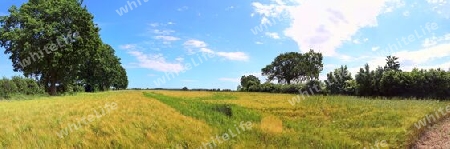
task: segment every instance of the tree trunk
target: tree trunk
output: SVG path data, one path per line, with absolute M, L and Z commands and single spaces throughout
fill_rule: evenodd
M 50 82 L 51 86 L 50 84 L 50 95 L 52 96 L 56 96 L 57 95 L 56 80 L 55 78 L 52 78 Z
M 56 73 L 52 72 L 54 73 L 50 73 L 50 76 L 48 77 L 50 82 L 50 96 L 56 96 L 57 94 L 57 86 L 56 88 L 57 77 Z

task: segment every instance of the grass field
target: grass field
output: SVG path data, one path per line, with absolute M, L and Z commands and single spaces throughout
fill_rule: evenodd
M 120 91 L 89 94 L 85 93 L 74 96 L 50 97 L 40 97 L 33 100 L 22 100 L 0 101 L 0 148 L 158 148 L 204 148 L 210 145 L 216 148 L 354 148 L 374 147 L 378 143 L 383 141 L 390 148 L 407 148 L 421 130 L 414 127 L 414 123 L 441 107 L 445 107 L 449 102 L 406 100 L 393 100 L 363 99 L 355 97 L 337 96 L 315 96 L 309 97 L 294 106 L 287 101 L 296 95 L 280 94 L 227 92 L 193 92 L 171 91 Z

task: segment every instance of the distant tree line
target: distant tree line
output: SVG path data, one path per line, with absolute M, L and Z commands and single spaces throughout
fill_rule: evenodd
M 322 70 L 322 55 L 311 50 L 310 52 L 303 54 L 290 52 L 279 55 L 271 64 L 262 69 L 262 75 L 268 77 L 267 81 L 263 84 L 256 76 L 250 75 L 241 77 L 241 83 L 238 87 L 237 91 L 260 92 L 283 93 L 298 93 L 302 94 L 306 92 L 310 95 L 315 94 L 324 94 L 375 97 L 399 97 L 423 99 L 450 99 L 450 70 L 446 71 L 441 69 L 430 69 L 428 70 L 415 68 L 410 72 L 403 72 L 400 68 L 399 58 L 394 56 L 387 56 L 384 68 L 380 66 L 374 70 L 370 70 L 368 63 L 357 73 L 354 80 L 346 65 L 342 66 L 327 74 L 327 80 L 323 81 L 318 80 L 318 75 Z M 277 80 L 277 83 L 273 83 L 272 80 Z
M 118 89 L 126 89 L 128 85 L 128 81 L 125 69 L 121 66 L 120 59 L 115 55 L 115 51 L 110 45 L 103 43 L 99 34 L 100 28 L 93 21 L 93 16 L 88 12 L 87 8 L 82 6 L 82 0 L 68 0 L 44 1 L 30 0 L 19 8 L 12 6 L 9 10 L 9 16 L 0 16 L 0 46 L 5 49 L 4 53 L 8 55 L 12 62 L 14 71 L 18 72 L 22 72 L 25 77 L 34 79 L 51 95 L 56 95 L 60 93 L 76 91 L 81 87 L 86 91 L 105 91 L 111 88 Z
M 332 94 L 354 95 L 361 96 L 368 96 L 399 97 L 425 99 L 450 99 L 450 71 L 446 71 L 439 68 L 437 69 L 428 69 L 430 70 L 414 68 L 411 72 L 405 72 L 400 69 L 400 64 L 397 57 L 393 56 L 388 56 L 386 59 L 386 65 L 383 67 L 379 66 L 374 70 L 370 70 L 368 63 L 357 73 L 354 80 L 353 79 L 345 66 L 341 66 L 341 68 L 335 69 L 333 73 L 329 73 L 325 82 L 327 85 L 327 89 Z

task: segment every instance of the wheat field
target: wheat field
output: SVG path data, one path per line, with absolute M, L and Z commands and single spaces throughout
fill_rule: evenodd
M 436 109 L 447 106 L 449 102 L 410 100 L 401 100 L 365 99 L 356 97 L 336 96 L 309 96 L 292 106 L 288 101 L 296 95 L 288 94 L 225 92 L 163 91 L 150 91 L 114 91 L 98 93 L 84 93 L 73 96 L 47 97 L 37 97 L 31 100 L 16 100 L 0 101 L 0 148 L 208 148 L 212 147 L 217 148 L 356 148 L 373 147 L 381 142 L 384 148 L 407 148 L 414 140 L 422 130 L 414 127 L 415 123 Z

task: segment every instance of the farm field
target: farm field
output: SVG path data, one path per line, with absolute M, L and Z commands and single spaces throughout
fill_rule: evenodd
M 249 93 L 237 92 L 158 91 L 146 90 L 148 91 L 114 91 L 98 93 L 82 93 L 75 96 L 45 97 L 39 97 L 33 100 L 12 100 L 0 101 L 0 148 L 155 148 L 209 148 L 209 144 L 215 148 L 362 148 L 370 148 L 382 143 L 385 148 L 408 148 L 421 130 L 417 129 L 414 124 L 437 109 L 444 107 L 450 103 L 437 101 L 364 99 L 356 97 L 342 96 L 314 96 L 308 97 L 293 106 L 288 101 L 297 95 L 291 94 Z

